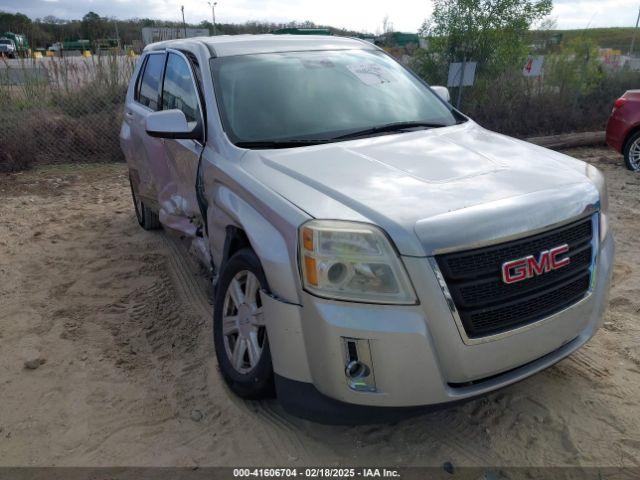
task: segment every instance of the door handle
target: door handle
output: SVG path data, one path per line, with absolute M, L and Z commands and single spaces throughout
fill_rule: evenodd
M 126 111 L 125 114 L 127 117 L 131 118 L 135 115 L 130 111 Z

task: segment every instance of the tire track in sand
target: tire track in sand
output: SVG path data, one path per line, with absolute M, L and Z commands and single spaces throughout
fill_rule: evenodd
M 268 449 L 271 458 L 278 459 L 283 463 L 302 462 L 313 457 L 305 446 L 310 439 L 302 438 L 299 430 L 286 413 L 281 410 L 275 401 L 248 401 L 237 398 L 221 384 L 222 380 L 216 370 L 215 375 L 209 376 L 217 383 L 211 386 L 213 390 L 217 392 L 224 391 L 218 398 L 225 396 L 249 417 L 252 417 L 259 422 L 262 433 L 256 436 L 262 447 Z M 198 267 L 197 261 L 193 259 L 181 241 L 169 232 L 165 232 L 164 238 L 168 249 L 170 250 L 169 265 L 170 274 L 174 280 L 177 292 L 181 296 L 184 303 L 189 305 L 197 316 L 201 318 L 206 331 L 205 337 L 210 343 L 203 346 L 212 365 L 217 365 L 211 337 L 213 310 L 211 299 L 213 295 L 213 289 L 202 277 L 196 274 Z M 245 436 L 242 441 L 247 441 Z

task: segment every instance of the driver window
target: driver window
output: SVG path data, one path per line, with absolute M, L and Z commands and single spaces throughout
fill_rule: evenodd
M 200 113 L 198 101 L 198 95 L 191 75 L 191 71 L 186 61 L 180 56 L 173 53 L 169 53 L 166 66 L 162 94 L 162 110 L 175 109 L 179 109 L 184 113 L 188 122 L 196 122 L 200 120 Z

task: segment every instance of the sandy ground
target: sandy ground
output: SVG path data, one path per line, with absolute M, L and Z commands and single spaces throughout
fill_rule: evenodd
M 389 425 L 346 427 L 321 426 L 285 415 L 276 402 L 245 402 L 231 396 L 219 377 L 212 349 L 210 291 L 205 277 L 182 251 L 178 241 L 161 232 L 146 232 L 138 228 L 131 208 L 125 165 L 55 166 L 0 178 L 0 465 L 116 466 L 293 465 L 347 464 L 362 465 L 442 465 L 446 460 L 457 466 L 501 465 L 506 466 L 559 465 L 640 466 L 640 177 L 623 169 L 621 157 L 605 149 L 583 149 L 570 152 L 595 164 L 607 173 L 618 250 L 613 290 L 604 328 L 585 348 L 546 371 L 509 388 L 468 403 Z

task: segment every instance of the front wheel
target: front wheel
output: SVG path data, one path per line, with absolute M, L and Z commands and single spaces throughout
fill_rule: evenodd
M 625 163 L 628 169 L 632 171 L 636 172 L 640 171 L 640 130 L 631 136 L 627 142 L 624 149 L 624 155 Z
M 274 395 L 273 370 L 263 308 L 259 291 L 267 288 L 266 278 L 258 257 L 251 249 L 246 248 L 239 251 L 229 259 L 222 271 L 216 291 L 214 310 L 213 332 L 216 355 L 222 376 L 233 392 L 244 398 L 264 398 Z

